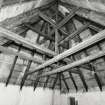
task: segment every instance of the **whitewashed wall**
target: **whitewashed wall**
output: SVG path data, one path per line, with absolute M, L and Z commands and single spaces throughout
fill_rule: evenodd
M 54 0 L 34 0 L 36 1 L 25 2 L 27 3 L 22 3 L 18 4 L 20 3 L 12 5 L 4 7 L 3 6 L 0 10 L 0 22 L 5 20 L 6 19 L 10 18 L 15 17 L 30 10 L 38 7 L 42 5 L 44 5 Z
M 72 96 L 76 98 L 76 100 L 78 100 L 79 105 L 105 105 L 105 92 L 90 92 L 86 93 L 82 93 L 74 94 L 69 94 L 68 97 Z
M 36 88 L 35 92 L 34 92 L 32 87 L 23 87 L 23 89 L 24 90 L 20 91 L 18 86 L 8 85 L 8 87 L 5 87 L 5 84 L 0 83 L 0 105 L 68 105 L 66 104 L 67 102 L 67 98 L 65 98 L 65 95 L 61 95 L 59 91 L 56 90 L 53 94 L 53 91 L 48 89 Z
M 105 12 L 105 0 L 63 0 L 61 1 L 67 2 L 71 4 L 76 5 L 80 7 L 86 8 L 96 11 L 101 12 Z

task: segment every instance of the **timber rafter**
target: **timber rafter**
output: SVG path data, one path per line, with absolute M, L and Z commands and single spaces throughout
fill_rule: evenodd
M 100 21 L 99 20 L 97 25 L 96 19 L 95 21 L 91 19 L 86 19 L 86 17 L 81 16 L 80 13 L 81 8 L 76 7 L 74 6 L 69 8 L 69 4 L 63 2 L 59 0 L 54 1 L 48 5 L 39 8 L 36 13 L 34 23 L 29 21 L 30 22 L 23 22 L 21 27 L 23 29 L 17 32 L 21 34 L 21 36 L 1 27 L 0 28 L 0 33 L 9 40 L 1 46 L 0 45 L 0 50 L 2 53 L 6 53 L 12 55 L 16 56 L 15 57 L 10 73 L 9 77 L 7 78 L 6 85 L 11 81 L 13 71 L 14 72 L 22 72 L 14 70 L 18 58 L 24 59 L 28 61 L 28 63 L 20 84 L 20 89 L 23 89 L 22 88 L 28 80 L 32 82 L 32 85 L 34 85 L 34 91 L 39 84 L 39 83 L 43 83 L 43 88 L 47 88 L 49 83 L 50 83 L 49 79 L 52 79 L 53 83 L 51 88 L 55 90 L 58 85 L 61 92 L 64 88 L 62 82 L 63 82 L 65 87 L 68 93 L 70 91 L 70 87 L 67 80 L 71 79 L 76 91 L 79 91 L 79 87 L 75 80 L 77 78 L 74 78 L 73 74 L 77 74 L 80 78 L 80 80 L 83 84 L 85 91 L 89 91 L 89 87 L 87 82 L 85 78 L 84 71 L 83 73 L 82 69 L 88 70 L 90 72 L 94 71 L 94 77 L 100 90 L 102 91 L 103 87 L 103 85 L 99 75 L 98 74 L 95 67 L 92 64 L 93 61 L 94 63 L 97 59 L 101 58 L 105 60 L 104 55 L 105 57 L 105 51 L 100 46 L 101 43 L 104 42 L 105 38 L 105 32 L 104 28 L 103 24 L 98 25 L 98 24 L 102 22 Z M 19 48 L 20 44 L 22 50 L 25 46 L 29 52 L 30 48 L 32 52 L 31 58 L 24 55 L 19 52 L 20 50 L 17 52 L 11 50 L 6 48 L 10 46 L 11 45 L 17 45 Z M 37 40 L 36 42 L 37 44 L 33 44 L 25 40 L 24 36 L 28 30 L 32 30 L 34 32 L 38 34 Z M 91 55 L 87 54 L 87 50 L 93 46 L 97 46 L 99 48 L 99 52 L 95 54 Z M 84 41 L 81 37 L 81 33 L 88 30 L 90 32 L 91 36 L 90 38 Z M 69 9 L 73 11 L 70 11 L 65 15 L 61 13 L 62 12 L 58 10 L 59 5 L 65 6 L 69 11 Z M 34 52 L 32 51 L 35 51 L 35 53 L 41 53 L 42 59 L 38 59 L 34 56 Z M 79 55 L 82 51 L 86 57 L 78 59 L 76 57 L 78 53 Z M 75 20 L 81 23 L 83 25 L 79 28 L 76 28 L 76 26 L 74 20 Z M 32 63 L 37 63 L 38 65 L 34 70 L 30 71 Z M 71 45 L 71 40 L 75 40 L 79 43 L 73 47 Z M 49 42 L 48 48 L 44 47 L 40 47 L 38 44 L 42 45 L 46 43 L 48 40 Z M 32 75 L 35 79 L 31 79 L 27 78 L 27 77 Z M 68 73 L 69 77 L 66 77 L 65 73 Z M 36 72 L 37 75 L 33 76 Z M 45 80 L 45 82 L 43 78 L 47 78 Z M 43 55 L 44 57 L 46 59 L 43 59 Z M 42 41 L 41 37 L 43 37 Z M 51 56 L 48 58 L 46 57 Z M 74 58 L 76 59 L 71 59 Z

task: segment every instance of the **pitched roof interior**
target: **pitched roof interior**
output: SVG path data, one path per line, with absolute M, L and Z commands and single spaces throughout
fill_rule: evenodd
M 34 90 L 38 87 L 48 88 L 53 89 L 60 89 L 61 93 L 65 93 L 75 91 L 92 91 L 96 88 L 101 91 L 104 90 L 105 82 L 105 56 L 104 58 L 105 52 L 105 22 L 104 15 L 105 3 L 101 0 L 88 0 L 88 3 L 85 7 L 86 1 L 80 0 L 31 0 L 5 0 L 2 2 L 0 14 L 1 15 L 5 13 L 3 18 L 0 18 L 0 81 L 5 83 L 7 87 L 10 84 L 19 85 L 21 90 L 23 86 L 32 86 Z M 14 8 L 14 11 L 10 12 L 9 8 Z M 101 5 L 96 5 L 99 3 Z

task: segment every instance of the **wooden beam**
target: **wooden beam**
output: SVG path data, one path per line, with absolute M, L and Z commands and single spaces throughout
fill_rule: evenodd
M 73 21 L 73 19 L 72 19 L 67 23 L 66 23 L 65 27 L 67 31 L 69 34 L 69 35 L 73 33 L 75 30 L 76 32 L 76 27 Z
M 13 63 L 11 67 L 9 75 L 6 82 L 6 86 L 7 86 L 13 73 L 13 71 L 15 67 L 18 57 L 19 56 L 15 56 Z M 21 46 L 19 46 L 18 51 L 19 53 L 21 49 Z
M 99 13 L 95 11 L 87 10 L 89 9 L 80 8 L 80 10 L 76 12 L 76 16 L 77 15 L 81 17 L 85 18 L 94 22 L 102 25 L 103 26 L 105 26 L 105 19 L 103 15 L 104 14 Z M 75 8 L 77 7 L 73 5 L 65 2 L 60 1 L 60 5 L 64 6 L 64 7 L 70 11 L 72 9 L 70 8 Z
M 33 27 L 29 24 L 28 23 L 24 23 L 24 25 L 33 31 L 39 34 L 39 35 L 44 37 L 49 40 L 54 41 L 55 41 L 53 37 L 49 36 L 46 34 L 37 29 Z
M 19 15 L 18 16 L 7 19 L 8 22 L 10 20 L 9 24 L 7 24 L 9 23 L 4 20 L 2 23 L 3 24 L 5 24 L 5 27 L 9 27 L 9 29 L 13 29 L 13 27 L 16 27 L 20 25 L 24 22 L 28 22 L 35 23 L 37 19 L 35 18 L 38 17 L 38 10 L 39 11 L 43 11 L 48 9 L 52 7 L 50 6 L 53 6 L 55 3 L 55 1 L 52 1 L 48 3 L 36 8 L 30 10 Z M 14 21 L 15 19 L 15 23 Z M 38 18 L 38 19 L 39 19 L 40 18 Z M 12 24 L 12 25 L 11 26 L 11 24 Z
M 59 38 L 59 34 L 57 29 L 55 29 L 55 51 L 58 55 L 59 53 L 59 49 L 58 44 Z
M 34 92 L 37 86 L 39 81 L 40 81 L 40 77 L 37 77 L 43 73 L 43 70 L 40 71 L 39 70 L 36 76 L 36 78 L 34 82 Z M 46 58 L 46 56 L 44 54 L 43 57 L 44 61 Z M 26 75 L 28 76 L 27 73 Z
M 68 40 L 73 38 L 88 28 L 90 24 L 88 22 L 87 24 L 81 27 L 68 36 L 64 39 L 59 42 L 59 46 L 60 45 L 64 44 L 64 42 L 68 41 Z
M 54 89 L 57 82 L 59 76 L 58 75 L 60 74 L 56 74 L 56 77 L 53 84 L 52 89 Z
M 13 45 L 13 41 L 10 40 L 8 41 L 1 46 L 7 47 L 11 45 L 12 43 Z
M 76 90 L 77 91 L 78 91 L 78 87 L 75 81 L 71 72 L 69 72 L 69 75 L 73 83 Z
M 59 86 L 60 92 L 62 90 L 62 86 L 61 79 L 61 73 L 59 73 Z
M 52 36 L 51 38 L 51 34 L 48 35 L 42 32 L 37 29 L 26 23 L 24 23 L 25 25 L 26 26 L 33 31 L 39 34 L 39 35 L 44 37 L 48 40 L 55 42 L 55 40 Z M 66 46 L 62 45 L 60 45 L 64 48 L 66 48 Z M 54 30 L 53 33 L 54 35 Z M 66 33 L 66 35 L 67 35 L 67 34 Z
M 101 91 L 102 91 L 102 83 L 96 71 L 94 66 L 92 64 L 91 67 L 93 72 L 94 70 L 94 76 L 98 86 Z
M 56 1 L 54 0 L 50 2 L 45 5 L 42 6 L 38 8 L 38 9 L 42 11 L 46 9 L 47 11 L 47 9 L 53 7 L 51 6 L 55 5 Z
M 95 69 L 94 65 L 91 64 L 93 63 L 88 63 L 88 64 L 90 68 L 90 70 L 94 72 L 94 76 L 98 86 L 102 92 L 102 83 Z M 90 55 L 88 53 L 85 49 L 85 55 L 88 56 Z M 101 52 L 103 50 L 101 49 L 99 44 L 98 43 L 98 47 Z
M 50 76 L 45 77 L 47 78 L 45 84 L 44 83 L 44 88 L 46 88 L 49 80 Z
M 41 12 L 39 12 L 38 15 L 44 20 L 49 23 L 54 27 L 56 27 L 56 23 L 54 22 L 53 21 L 50 17 L 48 17 Z
M 98 32 L 102 31 L 102 29 L 98 27 L 93 25 L 89 25 L 89 28 L 94 30 L 94 31 Z
M 56 24 L 53 20 L 42 13 L 40 11 L 39 16 L 49 23 L 55 28 L 57 29 L 57 22 Z M 69 36 L 69 33 L 67 33 L 62 29 L 61 28 L 61 27 L 58 28 L 64 35 Z M 54 30 L 53 30 L 50 35 L 54 34 Z M 59 22 L 58 27 L 60 24 Z M 67 24 L 66 22 L 65 24 Z M 71 15 L 72 15 L 72 14 L 71 13 Z M 68 15 L 68 17 L 69 17 L 69 16 Z M 71 19 L 71 18 L 70 17 L 70 19 Z M 66 20 L 66 19 L 65 18 L 65 20 Z M 69 20 L 68 19 L 68 21 L 69 21 Z
M 48 49 L 35 44 L 33 44 L 25 40 L 26 39 L 22 37 L 17 34 L 14 33 L 8 30 L 1 27 L 0 28 L 0 32 L 4 38 L 5 36 L 6 38 L 17 42 L 24 45 L 25 46 L 30 48 L 35 49 L 40 52 L 44 52 L 42 53 L 47 54 L 51 56 L 55 56 L 56 54 L 52 51 Z
M 2 46 L 0 46 L 0 51 L 5 54 L 10 55 L 18 56 L 19 58 L 27 60 L 31 60 L 36 63 L 40 64 L 45 62 L 45 61 L 36 56 L 32 57 L 28 57 L 27 55 L 17 52 Z
M 86 70 L 91 71 L 90 68 L 88 64 L 87 65 L 85 64 L 78 67 L 80 68 L 84 68 Z
M 29 76 L 29 74 L 33 74 L 33 73 L 42 69 L 50 65 L 63 59 L 69 56 L 82 50 L 97 43 L 102 40 L 105 39 L 105 30 L 102 31 L 88 39 L 82 42 L 68 50 L 66 50 L 66 51 L 62 53 L 47 61 L 41 65 L 37 67 L 34 71 L 28 73 Z
M 58 24 L 53 21 L 50 17 L 48 17 L 42 13 L 40 12 L 39 11 L 39 16 L 49 23 L 55 28 L 60 30 L 64 35 L 68 36 L 69 34 L 70 33 L 66 33 L 62 28 L 61 30 L 62 25 L 61 27 L 60 24 L 61 22 L 62 24 L 62 20 L 59 24 Z M 50 35 L 54 34 L 54 30 L 53 30 Z M 69 21 L 71 18 L 68 20 Z M 59 25 L 59 28 L 56 27 L 58 27 Z M 71 15 L 72 15 L 72 14 L 71 13 Z M 69 17 L 69 16 L 68 15 L 68 17 Z M 66 19 L 65 18 L 65 20 L 66 20 Z M 66 22 L 65 23 L 66 25 Z
M 15 43 L 13 42 L 15 41 L 10 40 L 8 41 L 1 46 L 7 47 Z M 26 33 L 28 29 L 26 29 L 24 30 L 19 32 L 19 36 L 20 35 L 23 37 L 25 37 Z
M 63 73 L 61 73 L 62 79 L 65 85 L 68 92 L 69 92 L 69 87 L 66 81 Z
M 69 72 L 71 68 L 74 68 L 87 63 L 102 57 L 105 56 L 105 51 L 100 51 L 99 53 L 92 55 L 91 55 L 80 60 L 74 62 L 62 67 L 60 67 L 57 69 L 55 69 L 46 73 L 42 73 L 44 74 L 39 76 L 42 77 L 49 75 L 52 75 L 57 73 L 64 72 L 69 70 Z
M 88 91 L 88 86 L 85 80 L 85 78 L 82 72 L 79 67 L 78 65 L 76 68 L 79 73 L 80 74 L 78 74 L 81 80 L 86 91 Z M 75 56 L 72 56 L 72 60 L 75 61 L 76 61 L 76 60 Z
M 20 89 L 21 91 L 24 84 L 26 79 L 27 79 L 27 75 L 26 75 L 28 71 L 29 73 L 30 66 L 31 68 L 32 60 L 31 60 L 27 62 L 29 63 L 28 64 L 23 76 L 22 80 L 20 84 Z M 34 52 L 35 54 L 34 50 L 32 53 L 32 57 L 34 57 Z
M 80 9 L 78 8 L 75 9 L 67 16 L 58 24 L 56 28 L 58 29 L 65 25 L 74 15 L 75 17 L 76 12 Z
M 43 70 L 41 71 L 39 71 L 36 77 L 36 80 L 34 82 L 34 92 L 36 88 L 40 79 L 40 77 L 37 77 L 42 74 Z
M 84 87 L 87 93 L 88 89 L 88 86 L 85 80 L 85 78 L 81 70 L 79 69 L 78 68 L 77 66 L 78 71 L 81 73 L 79 75 Z

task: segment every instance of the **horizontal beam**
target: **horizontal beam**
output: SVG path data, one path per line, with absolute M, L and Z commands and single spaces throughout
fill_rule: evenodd
M 33 44 L 29 42 L 26 40 L 24 40 L 26 39 L 22 37 L 17 34 L 10 31 L 1 27 L 0 28 L 0 32 L 2 36 L 7 38 L 8 39 L 12 40 L 21 44 L 24 46 L 37 50 L 39 52 L 50 55 L 51 56 L 55 56 L 56 55 L 55 52 L 52 51 L 46 48 L 40 46 L 36 44 Z
M 82 42 L 68 50 L 66 50 L 66 51 L 62 53 L 47 61 L 41 65 L 37 67 L 34 71 L 27 73 L 29 74 L 33 74 L 33 73 L 42 69 L 50 65 L 63 59 L 69 56 L 82 50 L 83 50 L 83 49 L 95 44 L 100 41 L 104 39 L 105 39 L 105 30 L 104 30 L 100 32 L 88 39 Z
M 61 27 L 65 24 L 75 15 L 75 13 L 70 13 L 70 15 L 68 16 L 68 20 L 67 20 L 67 17 L 65 17 L 59 24 L 56 24 L 52 19 L 41 12 L 39 12 L 39 15 L 41 18 L 49 23 L 55 28 L 59 29 L 64 35 L 68 36 L 70 34 L 64 31 Z M 50 35 L 54 34 L 54 31 L 52 31 Z M 64 20 L 66 20 L 64 21 Z M 62 22 L 63 21 L 63 23 Z M 61 26 L 61 25 L 63 25 Z M 65 18 L 66 18 L 66 19 Z
M 84 8 L 80 8 L 80 10 L 76 12 L 76 16 L 77 15 L 84 18 L 88 20 L 90 20 L 103 26 L 105 26 L 105 19 L 103 15 L 103 14 L 90 10 Z M 66 8 L 70 11 L 71 9 L 71 7 L 75 7 L 76 9 L 76 6 L 72 5 L 72 4 L 60 1 L 60 5 L 61 5 Z
M 29 57 L 22 53 L 18 52 L 17 52 L 6 47 L 0 46 L 0 52 L 4 53 L 4 54 L 17 56 L 22 59 L 29 60 L 27 61 L 32 61 L 36 63 L 41 64 L 45 62 L 45 60 L 43 60 L 40 58 L 36 56 L 32 57 Z M 76 71 L 72 71 L 70 72 L 78 74 L 78 72 Z M 51 67 L 55 67 L 55 65 L 51 65 Z
M 38 15 L 44 20 L 49 23 L 54 27 L 56 27 L 56 23 L 49 17 L 45 15 L 41 12 L 40 11 Z
M 0 47 L 0 51 L 5 54 L 10 55 L 18 56 L 19 58 L 27 60 L 31 60 L 36 63 L 40 63 L 39 64 L 46 62 L 45 61 L 36 56 L 37 57 L 33 56 L 35 57 L 29 57 L 26 55 L 22 53 L 17 52 L 5 47 L 1 46 Z
M 81 65 L 92 61 L 102 57 L 105 56 L 105 51 L 100 51 L 99 53 L 92 55 L 89 56 L 82 59 L 69 64 L 65 66 L 61 67 L 57 69 L 55 69 L 46 73 L 45 73 L 42 75 L 39 76 L 42 77 L 55 74 L 58 73 L 67 71 L 69 69 L 70 72 L 70 69 L 77 67 Z
M 49 36 L 44 33 L 33 27 L 29 24 L 28 23 L 24 23 L 24 25 L 33 31 L 39 34 L 49 40 L 54 41 L 54 38 L 50 36 Z
M 65 40 L 60 41 L 59 45 L 60 45 L 67 41 L 71 38 L 71 39 L 75 37 L 75 36 L 79 34 L 85 30 L 89 27 L 89 23 L 87 23 L 87 24 L 81 27 L 77 30 L 64 39 Z
M 94 30 L 94 31 L 98 32 L 102 31 L 102 29 L 96 26 L 92 25 L 90 25 L 89 28 Z
M 45 38 L 54 42 L 55 42 L 55 40 L 52 36 L 51 38 L 52 35 L 48 35 L 44 33 L 33 27 L 29 24 L 28 23 L 24 23 L 25 26 L 33 31 L 37 33 L 41 36 L 45 37 Z M 64 48 L 68 48 L 64 45 L 60 45 Z M 62 29 L 62 31 L 63 31 L 63 30 Z M 54 31 L 53 30 L 53 32 L 54 32 Z M 66 34 L 67 36 L 67 33 Z
M 79 9 L 80 8 L 77 8 L 75 9 L 68 15 L 58 24 L 56 28 L 58 29 L 65 25 L 72 17 L 73 19 L 73 15 L 74 17 L 76 13 Z
M 0 52 L 4 53 L 4 54 L 17 56 L 22 59 L 28 60 L 29 61 L 33 61 L 35 63 L 41 64 L 45 62 L 45 60 L 43 60 L 40 58 L 34 55 L 34 57 L 28 57 L 28 56 L 24 54 L 10 49 L 2 46 L 0 46 Z M 76 71 L 72 71 L 70 72 L 78 74 L 78 72 Z M 55 67 L 53 64 L 51 67 Z
M 39 15 L 41 18 L 49 23 L 55 28 L 57 27 L 57 25 L 52 19 L 41 12 L 39 12 Z M 62 30 L 64 29 L 59 28 L 59 29 L 64 35 L 68 36 L 69 34 L 64 31 Z M 55 31 L 53 30 L 50 35 L 51 37 L 53 35 Z M 59 22 L 58 26 L 60 24 Z
M 8 19 L 6 19 L 9 21 L 9 25 L 8 22 L 4 20 L 1 24 L 3 24 L 4 27 L 8 27 L 9 29 L 13 30 L 14 27 L 18 28 L 16 27 L 19 26 L 24 22 L 27 22 L 36 23 L 36 20 L 39 20 L 41 18 L 38 18 L 38 11 L 43 11 L 48 9 L 52 7 L 50 6 L 53 6 L 55 3 L 55 1 L 52 1 L 43 5 L 32 9 L 27 11 L 22 12 L 24 13 L 19 13 L 18 16 L 13 17 L 14 15 L 12 14 L 9 15 L 13 16 L 10 18 L 8 18 L 8 15 L 7 16 Z M 14 21 L 15 19 L 15 23 Z

